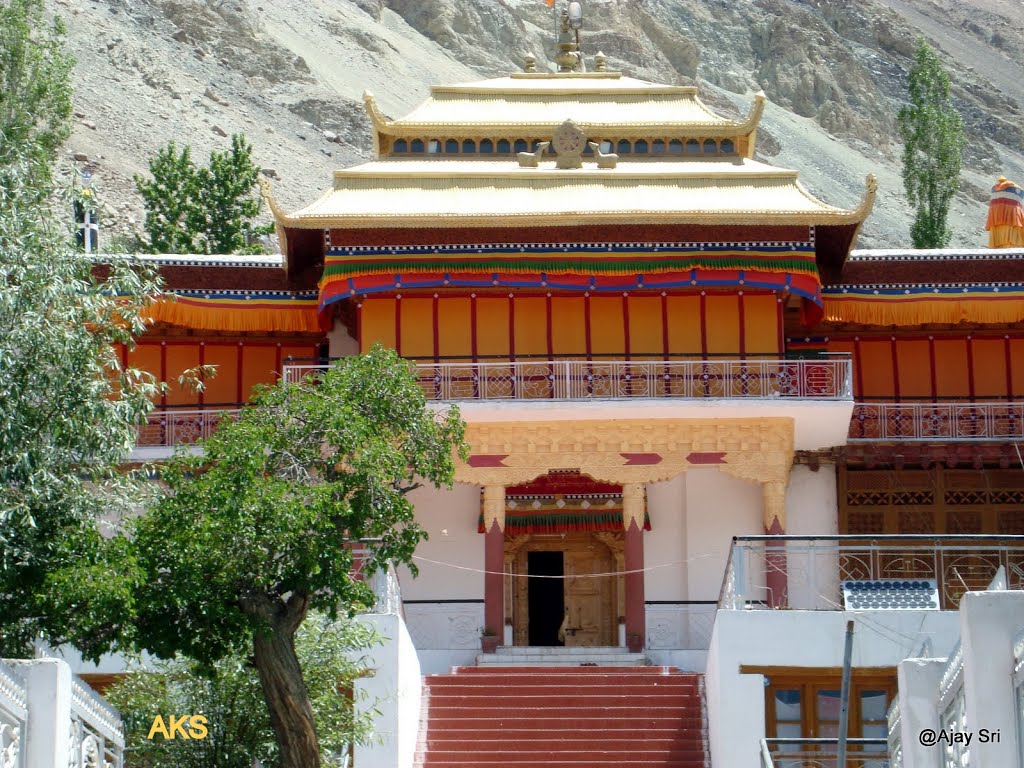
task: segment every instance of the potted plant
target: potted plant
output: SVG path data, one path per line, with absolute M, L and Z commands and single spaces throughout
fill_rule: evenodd
M 481 635 L 481 650 L 485 653 L 495 653 L 500 643 L 500 639 L 494 629 L 490 627 L 482 627 L 480 631 Z

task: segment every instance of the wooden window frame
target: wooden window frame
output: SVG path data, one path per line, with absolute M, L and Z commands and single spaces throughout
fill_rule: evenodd
M 818 738 L 818 728 L 821 723 L 816 710 L 816 693 L 821 690 L 841 690 L 842 668 L 810 668 L 741 666 L 740 671 L 744 674 L 761 674 L 766 678 L 765 693 L 765 733 L 767 738 L 777 738 L 776 698 L 775 691 L 800 689 L 801 693 L 801 736 L 807 738 Z M 852 670 L 849 715 L 849 738 L 862 738 L 864 724 L 861 709 L 861 699 L 860 692 L 870 690 L 886 690 L 886 711 L 897 694 L 897 673 L 895 668 L 864 668 Z M 874 724 L 880 721 L 870 721 Z

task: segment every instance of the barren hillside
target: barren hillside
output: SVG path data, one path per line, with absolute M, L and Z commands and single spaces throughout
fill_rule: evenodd
M 145 171 L 148 158 L 170 140 L 190 144 L 197 159 L 227 145 L 232 132 L 245 132 L 254 143 L 259 164 L 277 178 L 276 191 L 287 208 L 307 203 L 329 184 L 331 171 L 369 157 L 369 126 L 362 109 L 361 94 L 370 89 L 389 113 L 399 116 L 426 97 L 430 84 L 473 80 L 518 69 L 526 51 L 546 63 L 552 47 L 554 16 L 539 0 L 50 0 L 51 10 L 67 20 L 76 58 L 76 126 L 66 152 L 67 168 L 92 169 L 106 204 L 105 226 L 121 232 L 141 224 L 141 205 L 130 178 Z M 1000 173 L 1024 179 L 1024 130 L 1019 109 L 1024 96 L 1024 20 L 1013 0 L 586 0 L 585 52 L 608 54 L 611 67 L 644 79 L 701 84 L 705 99 L 721 112 L 745 112 L 754 91 L 763 87 L 771 102 L 758 140 L 762 160 L 800 170 L 805 185 L 828 202 L 849 207 L 860 198 L 866 173 L 879 175 L 881 196 L 861 240 L 861 246 L 906 246 L 910 212 L 903 200 L 895 122 L 916 37 L 923 34 L 937 47 L 953 76 L 956 100 L 970 131 L 963 190 L 953 209 L 957 245 L 982 244 L 987 189 Z

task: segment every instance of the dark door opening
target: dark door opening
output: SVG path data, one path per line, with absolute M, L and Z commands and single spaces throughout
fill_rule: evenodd
M 565 607 L 563 580 L 559 578 L 534 578 L 538 577 L 564 577 L 564 553 L 560 551 L 537 551 L 528 553 L 528 609 L 529 621 L 528 642 L 530 646 L 560 646 L 565 644 L 558 639 L 559 629 L 563 620 Z

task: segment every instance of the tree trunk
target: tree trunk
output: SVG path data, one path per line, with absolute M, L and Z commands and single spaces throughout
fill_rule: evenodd
M 257 633 L 254 639 L 254 659 L 281 754 L 281 768 L 321 768 L 320 755 L 313 712 L 294 646 L 294 622 L 279 619 L 272 622 L 272 633 L 268 636 Z

